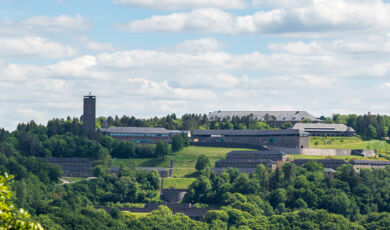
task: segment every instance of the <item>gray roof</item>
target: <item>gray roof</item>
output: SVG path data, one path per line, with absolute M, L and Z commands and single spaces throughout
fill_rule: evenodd
M 260 151 L 232 151 L 228 153 L 227 152 L 227 156 L 240 155 L 267 155 L 271 154 L 280 155 L 284 155 L 286 154 L 278 150 L 262 150 Z
M 263 121 L 264 121 L 267 113 L 270 117 L 272 116 L 276 118 L 276 121 L 291 121 L 295 122 L 298 121 L 302 121 L 306 119 L 309 119 L 313 121 L 320 121 L 312 115 L 308 113 L 305 111 L 215 111 L 208 114 L 208 118 L 211 119 L 218 117 L 219 118 L 226 118 L 241 117 L 250 116 L 252 115 L 255 119 Z M 270 118 L 270 121 L 272 121 L 272 118 Z
M 283 135 L 293 135 L 304 134 L 304 132 L 300 130 L 296 129 L 287 129 L 283 130 L 194 130 L 193 132 L 193 136 L 208 136 L 212 135 L 241 136 L 262 136 Z
M 317 131 L 326 132 L 355 132 L 355 130 L 353 128 L 349 127 L 344 124 L 335 124 L 317 123 L 297 123 L 291 128 L 293 129 L 297 129 L 308 132 L 313 132 Z
M 386 161 L 370 160 L 351 160 L 350 163 L 353 164 L 363 164 L 378 165 L 390 165 L 390 161 Z
M 297 164 L 301 163 L 301 164 L 311 161 L 315 161 L 319 163 L 337 163 L 344 164 L 348 163 L 347 161 L 340 159 L 296 159 L 291 163 L 299 163 Z
M 101 132 L 118 133 L 137 133 L 144 134 L 142 133 L 151 134 L 169 134 L 170 132 L 170 131 L 164 128 L 159 128 L 141 127 L 110 127 L 106 129 L 104 128 L 100 129 Z

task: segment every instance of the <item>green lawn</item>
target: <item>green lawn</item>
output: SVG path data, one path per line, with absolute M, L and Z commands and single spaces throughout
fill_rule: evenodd
M 163 187 L 165 189 L 171 188 L 178 189 L 188 189 L 189 186 L 195 181 L 196 181 L 196 178 L 164 178 Z
M 228 152 L 235 150 L 249 150 L 251 149 L 228 148 L 204 147 L 194 146 L 189 146 L 177 152 L 167 156 L 165 160 L 152 158 L 140 159 L 113 159 L 112 166 L 120 166 L 122 163 L 129 167 L 137 166 L 135 167 L 161 167 L 168 168 L 169 166 L 170 159 L 175 159 L 175 164 L 173 174 L 174 177 L 182 178 L 185 177 L 194 177 L 193 173 L 195 172 L 195 165 L 197 157 L 202 154 L 206 155 L 210 160 L 212 167 L 214 167 L 216 161 L 220 160 L 224 158 Z
M 375 150 L 375 153 L 383 157 L 390 159 L 390 144 L 385 141 L 381 140 L 369 140 L 367 141 L 363 140 L 359 137 L 326 137 L 328 138 L 322 137 L 311 137 L 310 140 L 312 148 L 327 149 L 371 149 Z
M 304 155 L 292 154 L 288 154 L 290 155 L 286 155 L 291 159 L 340 159 L 348 161 L 351 160 L 356 160 L 360 159 L 373 160 L 372 158 L 367 158 L 359 156 L 350 155 L 346 156 L 334 156 L 316 155 Z M 387 159 L 381 158 L 375 158 L 375 160 L 385 160 Z

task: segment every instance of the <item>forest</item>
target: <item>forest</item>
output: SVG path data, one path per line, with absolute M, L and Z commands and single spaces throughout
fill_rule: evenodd
M 109 126 L 142 127 L 164 127 L 168 129 L 177 130 L 213 129 L 258 129 L 262 130 L 269 129 L 284 129 L 289 128 L 293 125 L 289 122 L 285 122 L 279 126 L 271 119 L 268 121 L 259 121 L 250 116 L 242 117 L 233 117 L 230 119 L 217 119 L 209 120 L 206 114 L 185 114 L 179 118 L 174 114 L 163 117 L 157 117 L 146 119 L 138 119 L 134 117 L 130 117 L 125 115 L 119 118 L 118 116 L 112 117 L 100 117 L 97 122 L 99 127 L 106 119 Z M 319 119 L 326 123 L 344 124 L 351 127 L 356 130 L 357 134 L 366 139 L 379 139 L 389 137 L 390 116 L 384 115 L 376 115 L 369 113 L 363 115 L 349 114 L 351 115 L 334 114 L 330 117 L 321 116 Z M 302 122 L 311 122 L 309 119 Z
M 175 151 L 188 145 L 187 139 L 179 136 L 173 145 L 160 144 L 145 146 L 130 142 L 119 142 L 109 137 L 101 136 L 95 141 L 91 141 L 82 134 L 82 125 L 78 118 L 70 119 L 53 119 L 46 125 L 37 124 L 33 121 L 18 125 L 17 130 L 10 132 L 0 128 L 0 186 L 3 196 L 0 200 L 2 211 L 0 218 L 1 225 L 16 229 L 96 229 L 387 229 L 390 224 L 390 168 L 371 170 L 362 170 L 358 174 L 349 166 L 342 166 L 332 175 L 327 174 L 319 164 L 310 162 L 300 167 L 290 164 L 285 164 L 272 171 L 259 164 L 256 173 L 250 175 L 231 169 L 218 175 L 211 171 L 208 158 L 200 155 L 195 166 L 197 178 L 190 186 L 184 202 L 190 202 L 202 207 L 213 209 L 206 214 L 202 221 L 195 221 L 182 214 L 174 214 L 166 207 L 162 206 L 157 210 L 145 215 L 138 215 L 120 212 L 117 207 L 136 205 L 150 202 L 163 204 L 159 197 L 160 180 L 157 172 L 138 171 L 133 168 L 122 166 L 117 175 L 108 173 L 111 157 L 124 158 L 135 158 L 139 156 L 163 157 L 171 151 Z M 97 178 L 63 185 L 60 180 L 62 173 L 60 168 L 44 162 L 39 157 L 88 157 L 93 159 Z M 331 120 L 323 119 L 328 122 L 346 123 L 363 132 L 363 122 L 376 128 L 376 139 L 385 134 L 386 128 L 379 132 L 381 126 L 388 127 L 387 116 L 367 115 L 360 117 L 334 115 Z M 201 122 L 204 116 L 190 115 L 179 118 L 172 115 L 154 121 L 135 119 L 135 122 L 147 122 L 150 127 L 159 126 L 165 121 L 168 128 L 181 129 L 183 124 L 194 124 L 186 127 L 211 128 L 210 121 Z M 243 119 L 237 123 L 233 120 L 228 122 L 234 126 L 249 122 L 244 128 L 261 123 Z M 107 212 L 98 207 L 112 207 L 111 211 Z M 117 123 L 116 125 L 134 125 L 131 123 Z

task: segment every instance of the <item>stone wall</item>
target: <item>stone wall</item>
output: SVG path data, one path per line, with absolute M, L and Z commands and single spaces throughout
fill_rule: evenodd
M 286 148 L 277 147 L 273 148 L 276 149 L 286 153 L 287 154 L 293 154 L 314 155 L 318 155 L 335 156 L 339 156 L 354 155 L 356 155 L 351 153 L 353 152 L 359 152 L 364 156 L 368 157 L 370 156 L 374 156 L 375 154 L 374 150 L 362 150 L 342 149 L 316 149 L 306 148 L 302 149 Z
M 159 141 L 161 141 L 169 143 L 171 142 L 171 138 L 168 136 L 169 137 L 159 136 L 153 137 L 145 136 L 141 136 L 137 137 L 133 136 L 110 136 L 119 141 L 127 141 L 132 140 L 136 142 L 139 141 L 148 141 L 146 142 L 139 142 L 142 144 L 155 144 Z
M 181 201 L 187 193 L 187 190 L 185 189 L 163 189 L 162 192 L 162 199 L 166 201 L 166 202 L 173 203 Z
M 293 136 L 227 136 L 223 137 L 195 137 L 198 139 L 198 143 L 235 143 L 255 145 L 264 146 L 277 146 L 291 148 L 306 148 L 310 146 L 310 141 L 309 137 Z

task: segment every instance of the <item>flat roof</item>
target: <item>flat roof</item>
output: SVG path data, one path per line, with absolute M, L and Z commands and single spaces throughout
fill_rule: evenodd
M 308 134 L 301 130 L 295 129 L 283 129 L 281 130 L 194 130 L 193 132 L 193 136 L 202 136 L 217 135 L 246 136 L 262 136 L 283 135 L 299 135 Z
M 141 127 L 111 127 L 107 128 L 101 128 L 100 130 L 101 132 L 118 133 L 136 133 L 157 134 L 170 134 L 170 131 L 164 128 L 159 128 Z
M 336 124 L 318 123 L 297 123 L 290 129 L 299 129 L 307 132 L 324 131 L 343 132 L 355 132 L 355 130 L 353 128 L 349 127 L 344 124 Z
M 227 153 L 227 155 L 267 155 L 271 154 L 278 155 L 284 155 L 286 154 L 278 150 L 260 150 L 258 151 L 232 151 Z

